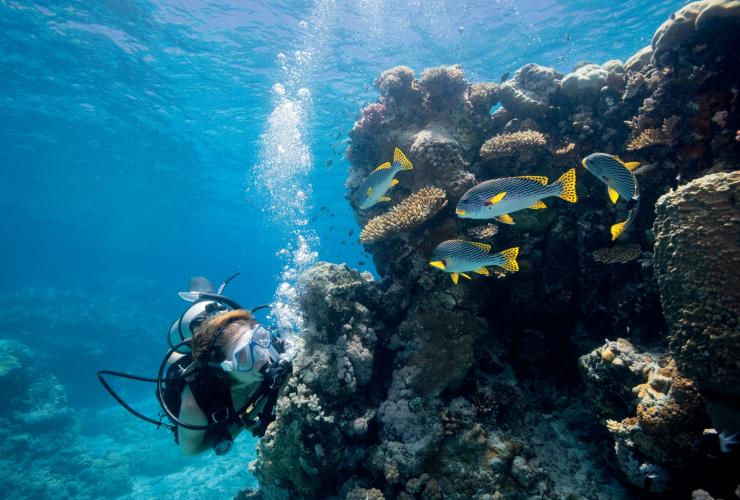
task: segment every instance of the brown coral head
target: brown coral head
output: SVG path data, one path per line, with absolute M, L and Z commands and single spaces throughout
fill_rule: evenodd
M 533 150 L 541 148 L 546 145 L 546 138 L 542 133 L 532 130 L 515 132 L 497 135 L 487 140 L 482 146 L 480 152 L 481 156 L 488 159 L 511 155 L 529 150 Z

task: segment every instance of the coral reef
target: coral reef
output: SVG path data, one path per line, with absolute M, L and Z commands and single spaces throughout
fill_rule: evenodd
M 360 241 L 364 243 L 371 243 L 381 240 L 401 231 L 408 231 L 420 225 L 430 219 L 448 204 L 443 190 L 433 187 L 425 187 L 403 200 L 384 214 L 371 219 L 362 230 L 360 236 Z
M 374 282 L 345 267 L 321 263 L 301 277 L 301 299 L 308 326 L 304 350 L 296 358 L 296 372 L 280 397 L 277 417 L 261 443 L 255 469 L 264 498 L 629 498 L 654 493 L 680 499 L 699 489 L 725 496 L 737 487 L 733 480 L 703 473 L 692 446 L 706 428 L 738 430 L 738 261 L 737 168 L 739 155 L 736 69 L 739 62 L 736 2 L 707 1 L 690 4 L 656 32 L 654 43 L 623 62 L 584 63 L 565 76 L 538 64 L 526 64 L 504 83 L 467 82 L 462 67 L 427 68 L 418 80 L 410 67 L 393 68 L 378 76 L 379 101 L 363 108 L 351 136 L 347 198 L 351 198 L 367 173 L 397 146 L 406 151 L 415 168 L 395 189 L 407 199 L 390 210 L 384 205 L 354 213 L 381 279 Z M 546 209 L 518 211 L 515 226 L 457 218 L 452 208 L 463 192 L 479 181 L 505 176 L 538 175 L 555 179 L 595 150 L 643 163 L 639 175 L 641 208 L 619 245 L 611 243 L 608 228 L 622 207 L 611 205 L 600 181 L 579 168 L 576 205 L 553 200 Z M 438 242 L 463 236 L 495 238 L 497 247 L 520 246 L 520 272 L 500 279 L 472 280 L 456 288 L 427 262 Z M 418 198 L 423 189 L 437 189 L 432 210 Z

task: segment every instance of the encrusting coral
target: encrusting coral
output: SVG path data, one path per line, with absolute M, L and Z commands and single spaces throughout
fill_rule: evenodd
M 361 232 L 360 241 L 364 243 L 373 243 L 402 231 L 408 231 L 420 225 L 430 219 L 446 206 L 447 202 L 445 192 L 441 189 L 429 186 L 424 188 L 409 196 L 393 207 L 385 214 L 375 217 L 368 222 Z
M 642 250 L 639 244 L 630 244 L 626 245 L 620 245 L 612 247 L 607 247 L 596 250 L 593 253 L 593 257 L 595 261 L 608 264 L 624 264 L 638 259 L 642 255 Z
M 492 159 L 502 156 L 506 156 L 518 152 L 529 151 L 546 145 L 546 138 L 542 133 L 531 130 L 527 130 L 512 133 L 497 135 L 487 140 L 481 147 L 480 153 L 483 158 Z

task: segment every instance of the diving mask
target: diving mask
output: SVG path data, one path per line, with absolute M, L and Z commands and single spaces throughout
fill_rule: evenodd
M 233 351 L 231 358 L 223 361 L 219 365 L 223 371 L 228 372 L 238 371 L 243 372 L 251 371 L 259 361 L 271 362 L 270 351 L 272 336 L 268 329 L 258 323 L 252 330 L 250 335 L 246 332 L 237 340 L 237 344 Z

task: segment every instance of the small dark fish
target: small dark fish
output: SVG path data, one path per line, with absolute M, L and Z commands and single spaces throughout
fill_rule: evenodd
M 333 159 L 329 159 L 327 160 L 326 161 L 326 166 L 328 167 L 332 166 L 333 162 Z
M 320 209 L 320 211 L 328 211 L 328 208 L 325 206 L 321 206 Z
M 500 82 L 502 83 L 507 80 L 508 80 L 510 76 L 510 72 L 506 71 L 501 77 Z
M 334 226 L 332 225 L 329 230 L 330 232 L 334 230 Z
M 350 236 L 350 238 L 353 234 L 354 233 L 354 229 L 350 229 L 348 232 L 348 236 Z
M 344 245 L 346 244 L 346 241 L 345 240 L 341 240 L 341 244 Z
M 366 262 L 364 261 L 358 261 L 358 265 L 362 266 L 366 265 Z

